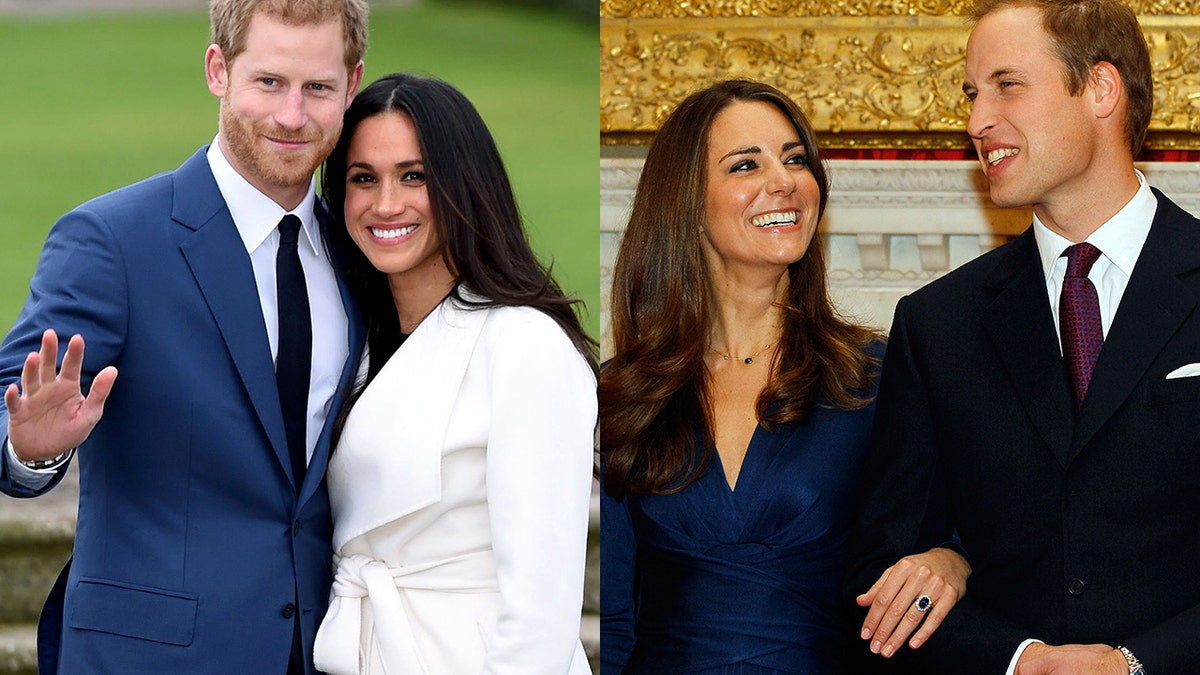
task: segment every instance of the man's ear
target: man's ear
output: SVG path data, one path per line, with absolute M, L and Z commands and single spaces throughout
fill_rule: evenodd
M 347 93 L 345 103 L 345 108 L 348 109 L 356 94 L 361 83 L 364 70 L 364 62 L 360 60 L 350 74 L 348 80 Z
M 228 88 L 228 73 L 226 60 L 220 47 L 215 44 L 208 46 L 205 56 L 205 71 L 208 88 L 213 95 L 219 98 L 224 98 Z
M 1100 61 L 1092 67 L 1088 84 L 1093 103 L 1093 107 L 1098 117 L 1107 118 L 1113 115 L 1118 109 L 1118 105 L 1124 97 L 1123 83 L 1119 71 L 1112 63 L 1105 61 Z

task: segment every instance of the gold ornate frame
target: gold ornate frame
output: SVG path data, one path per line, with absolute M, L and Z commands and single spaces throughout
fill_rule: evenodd
M 961 90 L 962 65 L 968 28 L 960 16 L 968 0 L 600 0 L 600 104 L 602 144 L 647 144 L 664 117 L 687 93 L 715 79 L 741 76 L 765 81 L 789 93 L 809 114 L 826 147 L 848 149 L 966 149 L 970 142 L 964 131 L 970 108 Z M 1200 150 L 1200 3 L 1195 0 L 1125 0 L 1138 14 L 1150 47 L 1154 70 L 1155 104 L 1147 145 L 1154 150 Z

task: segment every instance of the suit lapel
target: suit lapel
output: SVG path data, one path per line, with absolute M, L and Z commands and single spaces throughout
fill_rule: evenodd
M 996 295 L 984 315 L 984 325 L 1028 415 L 1044 441 L 1063 465 L 1067 464 L 1073 422 L 1068 387 L 1048 300 L 1046 286 L 1033 235 L 1030 228 L 1014 242 L 983 284 Z
M 1097 363 L 1076 426 L 1071 444 L 1071 457 L 1078 453 L 1130 395 L 1154 360 L 1196 306 L 1197 299 L 1177 277 L 1200 266 L 1195 254 L 1200 248 L 1200 229 L 1193 218 L 1155 189 L 1158 206 L 1151 228 L 1114 318 Z
M 244 387 L 267 434 L 283 470 L 291 477 L 290 463 L 274 375 L 274 369 L 250 259 L 209 168 L 205 155 L 207 148 L 202 148 L 175 173 L 175 197 L 172 218 L 194 232 L 179 246 L 218 326 Z

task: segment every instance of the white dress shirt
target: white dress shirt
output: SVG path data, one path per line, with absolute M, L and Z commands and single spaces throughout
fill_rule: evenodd
M 294 210 L 287 211 L 255 188 L 235 171 L 221 151 L 217 138 L 213 140 L 207 155 L 214 177 L 251 259 L 272 358 L 278 355 L 278 317 L 276 272 L 276 258 L 279 242 L 278 224 L 284 215 L 291 214 L 301 219 L 303 236 L 299 239 L 298 250 L 304 272 L 312 320 L 312 372 L 310 380 L 306 442 L 307 456 L 310 460 L 323 426 L 348 353 L 348 322 L 338 286 L 315 219 L 315 181 L 311 181 L 306 196 Z
M 1149 232 L 1157 207 L 1157 202 L 1142 173 L 1135 170 L 1139 183 L 1139 188 L 1131 200 L 1109 220 L 1085 239 L 1102 252 L 1088 274 L 1098 293 L 1103 334 L 1107 335 L 1124 292 Z M 1035 215 L 1033 221 L 1034 235 L 1047 283 L 1050 305 L 1061 348 L 1061 335 L 1059 327 L 1059 302 L 1068 259 L 1062 254 L 1074 243 L 1051 231 Z
M 215 180 L 251 260 L 272 358 L 276 358 L 278 345 L 278 316 L 275 269 L 279 238 L 277 225 L 288 212 L 301 220 L 303 234 L 298 249 L 304 272 L 312 317 L 312 372 L 310 380 L 306 437 L 307 456 L 310 460 L 329 411 L 329 407 L 348 353 L 348 321 L 336 279 L 323 244 L 315 217 L 315 181 L 311 181 L 306 196 L 294 210 L 287 211 L 253 186 L 233 168 L 221 150 L 217 136 L 209 147 L 207 158 Z M 34 490 L 44 487 L 55 475 L 57 468 L 38 470 L 28 468 L 20 462 L 10 441 L 7 445 L 8 467 L 13 481 Z
M 1100 250 L 1101 254 L 1087 275 L 1097 289 L 1103 333 L 1106 337 L 1147 237 L 1157 208 L 1157 202 L 1142 173 L 1135 170 L 1140 188 L 1126 205 L 1085 240 Z M 1047 289 L 1061 354 L 1061 331 L 1059 325 L 1059 303 L 1067 262 L 1062 253 L 1074 243 L 1049 230 L 1035 215 L 1033 227 L 1035 239 L 1047 281 Z M 1042 642 L 1037 639 L 1027 639 L 1019 645 L 1010 662 L 1005 675 L 1013 675 L 1020 656 L 1029 644 Z

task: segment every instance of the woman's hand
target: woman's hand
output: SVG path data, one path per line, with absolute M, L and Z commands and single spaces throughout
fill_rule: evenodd
M 891 657 L 916 629 L 917 631 L 909 642 L 911 648 L 916 649 L 934 633 L 954 604 L 966 593 L 966 581 L 971 573 L 971 567 L 959 553 L 947 548 L 934 548 L 924 553 L 907 556 L 886 570 L 867 592 L 857 597 L 857 605 L 870 608 L 862 627 L 861 638 L 871 640 L 870 650 L 885 657 Z

